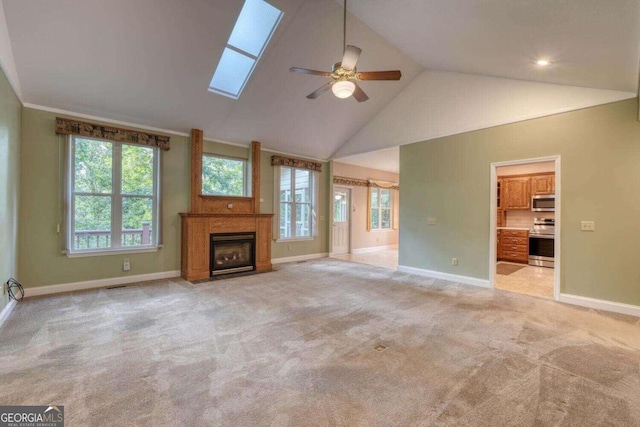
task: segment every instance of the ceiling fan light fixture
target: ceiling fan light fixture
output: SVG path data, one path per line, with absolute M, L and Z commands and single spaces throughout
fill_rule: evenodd
M 336 82 L 332 87 L 332 90 L 335 96 L 342 99 L 350 97 L 353 93 L 355 89 L 355 84 L 350 81 L 345 80 Z

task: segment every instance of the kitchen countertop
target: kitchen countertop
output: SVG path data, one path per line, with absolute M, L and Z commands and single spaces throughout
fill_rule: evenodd
M 530 231 L 530 228 L 516 227 L 497 227 L 498 230 L 517 230 L 526 231 Z

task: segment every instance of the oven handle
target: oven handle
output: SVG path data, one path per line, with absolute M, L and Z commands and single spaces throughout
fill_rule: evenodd
M 548 239 L 554 239 L 554 235 L 543 235 L 529 234 L 529 238 L 533 238 Z

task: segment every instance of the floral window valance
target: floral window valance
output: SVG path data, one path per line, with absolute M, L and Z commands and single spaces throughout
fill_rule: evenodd
M 137 144 L 155 147 L 165 150 L 170 150 L 170 137 L 167 136 L 154 134 L 104 125 L 96 124 L 61 118 L 56 118 L 56 134 L 85 136 L 106 139 L 118 142 Z
M 318 172 L 322 172 L 322 163 L 313 161 L 286 157 L 275 155 L 273 157 L 272 155 L 271 166 L 281 166 L 305 169 Z
M 399 190 L 399 184 L 394 182 L 381 181 L 377 180 L 367 179 L 369 180 L 355 178 L 351 178 L 338 176 L 334 176 L 333 179 L 334 184 L 351 186 L 374 187 L 385 188 L 389 188 L 395 190 Z

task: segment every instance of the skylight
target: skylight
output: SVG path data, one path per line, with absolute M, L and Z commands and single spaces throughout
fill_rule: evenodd
M 245 0 L 244 4 L 210 83 L 208 90 L 234 99 L 238 99 L 256 65 L 282 17 L 283 12 L 263 0 Z

